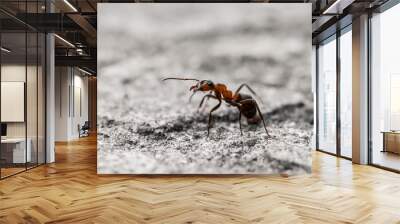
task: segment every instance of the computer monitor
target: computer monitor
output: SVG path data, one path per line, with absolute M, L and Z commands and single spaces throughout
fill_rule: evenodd
M 5 123 L 1 123 L 1 136 L 7 136 L 7 124 Z

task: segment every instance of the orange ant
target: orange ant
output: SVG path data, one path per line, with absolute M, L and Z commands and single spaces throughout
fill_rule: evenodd
M 164 78 L 163 81 L 170 80 L 188 80 L 197 82 L 196 84 L 190 87 L 190 91 L 194 91 L 190 98 L 198 91 L 205 92 L 209 92 L 208 94 L 204 95 L 199 105 L 200 109 L 205 99 L 212 98 L 217 100 L 220 102 L 215 106 L 213 107 L 209 113 L 208 127 L 208 131 L 207 136 L 209 136 L 210 127 L 212 119 L 212 113 L 216 110 L 221 106 L 222 100 L 229 105 L 237 107 L 239 111 L 239 122 L 241 135 L 243 135 L 242 131 L 241 118 L 242 114 L 246 117 L 249 123 L 258 123 L 260 117 L 262 121 L 266 132 L 268 137 L 270 136 L 267 130 L 265 122 L 262 114 L 256 101 L 250 95 L 239 93 L 242 88 L 245 87 L 253 94 L 257 96 L 255 92 L 246 84 L 241 84 L 238 88 L 234 93 L 228 89 L 226 85 L 218 83 L 216 84 L 209 80 L 201 80 L 189 78 Z M 258 111 L 259 116 L 256 115 Z

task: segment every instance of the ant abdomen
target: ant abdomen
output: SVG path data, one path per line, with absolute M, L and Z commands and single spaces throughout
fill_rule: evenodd
M 247 100 L 243 103 L 239 101 L 239 103 L 241 103 L 240 111 L 242 112 L 243 116 L 245 116 L 248 120 L 255 119 L 253 118 L 257 117 L 257 111 L 256 104 L 254 100 Z

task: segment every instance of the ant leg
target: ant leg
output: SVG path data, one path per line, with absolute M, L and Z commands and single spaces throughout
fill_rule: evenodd
M 230 100 L 226 100 L 224 101 L 230 105 L 237 107 L 239 111 L 239 124 L 241 135 L 243 135 L 242 131 L 241 116 L 242 115 L 241 108 L 241 104 Z
M 242 130 L 241 117 L 241 112 L 239 109 L 239 124 L 241 135 L 242 136 L 243 135 Z
M 261 97 L 258 96 L 255 92 L 248 84 L 244 83 L 245 84 L 241 84 L 235 92 L 235 95 L 237 95 L 243 87 L 245 87 L 255 96 L 261 101 L 262 104 L 263 102 L 261 98 Z
M 249 85 L 245 83 L 243 84 L 241 84 L 235 92 L 235 94 L 239 93 L 242 88 L 245 87 L 249 90 L 252 94 L 257 95 L 253 89 L 249 87 Z
M 257 110 L 259 114 L 260 118 L 261 117 L 264 127 L 264 128 L 266 132 L 268 137 L 271 137 L 268 132 L 267 128 L 266 127 L 265 121 L 262 114 L 260 109 L 257 103 L 254 99 L 249 99 L 241 101 L 241 103 L 250 102 L 254 102 Z
M 217 99 L 217 97 L 211 94 L 208 94 L 204 96 L 203 97 L 198 107 L 199 110 L 201 108 L 203 104 L 205 99 L 212 98 Z
M 219 102 L 214 108 L 212 108 L 209 114 L 208 129 L 207 138 L 209 135 L 210 128 L 212 117 L 212 112 L 219 108 L 222 102 L 222 100 L 218 98 Z
M 257 110 L 262 120 L 264 127 L 264 128 L 266 132 L 268 137 L 271 137 L 268 132 L 267 128 L 266 127 L 265 121 L 263 116 L 257 103 L 258 102 L 255 102 Z

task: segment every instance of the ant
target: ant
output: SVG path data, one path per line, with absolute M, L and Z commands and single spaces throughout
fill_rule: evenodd
M 208 92 L 208 94 L 204 95 L 199 105 L 200 109 L 205 99 L 213 98 L 219 101 L 217 105 L 213 107 L 209 113 L 208 128 L 207 136 L 209 136 L 210 129 L 212 118 L 212 113 L 216 110 L 221 106 L 222 101 L 226 102 L 228 105 L 235 106 L 239 111 L 239 123 L 241 135 L 243 135 L 241 122 L 241 118 L 242 114 L 246 117 L 249 123 L 258 123 L 261 117 L 261 119 L 268 137 L 270 137 L 263 116 L 257 103 L 250 95 L 239 93 L 242 88 L 245 87 L 253 94 L 257 96 L 255 92 L 246 84 L 241 84 L 238 88 L 234 93 L 228 89 L 226 85 L 218 83 L 214 84 L 211 80 L 201 80 L 190 78 L 164 78 L 163 81 L 170 80 L 183 80 L 196 81 L 197 83 L 189 88 L 194 93 L 190 96 L 190 100 L 197 91 Z M 259 116 L 257 116 L 257 111 L 258 113 Z

